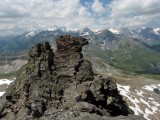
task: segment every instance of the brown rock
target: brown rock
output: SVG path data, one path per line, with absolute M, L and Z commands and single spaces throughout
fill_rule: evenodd
M 10 120 L 17 118 L 17 120 L 24 119 L 30 119 L 30 120 L 43 118 L 46 119 L 57 119 L 58 116 L 64 112 L 69 112 L 71 109 L 74 113 L 77 111 L 81 113 L 84 112 L 93 113 L 104 116 L 111 116 L 126 115 L 130 114 L 130 110 L 122 99 L 123 98 L 119 95 L 115 81 L 111 78 L 104 79 L 104 78 L 95 75 L 92 70 L 91 62 L 84 59 L 81 52 L 83 46 L 88 44 L 87 39 L 80 37 L 72 37 L 68 35 L 64 35 L 66 36 L 61 36 L 56 39 L 57 46 L 57 50 L 54 54 L 52 49 L 48 42 L 39 43 L 30 49 L 29 54 L 29 60 L 28 64 L 21 68 L 20 73 L 17 77 L 17 79 L 14 84 L 11 85 L 6 92 L 4 99 L 6 100 L 6 104 L 4 106 L 0 106 L 0 111 L 11 111 L 1 116 Z M 51 112 L 46 114 L 46 111 L 50 111 Z

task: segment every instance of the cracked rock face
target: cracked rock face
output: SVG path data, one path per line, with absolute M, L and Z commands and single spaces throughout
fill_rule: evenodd
M 20 120 L 24 119 L 29 120 L 37 119 L 48 120 L 52 119 L 57 120 L 79 120 L 85 118 L 86 114 L 90 118 L 94 114 L 97 119 L 107 119 L 113 116 L 117 116 L 121 115 L 126 116 L 130 116 L 129 119 L 137 119 L 137 116 L 131 115 L 133 112 L 129 109 L 127 105 L 122 99 L 118 92 L 116 83 L 113 78 L 104 78 L 100 76 L 93 73 L 90 61 L 84 59 L 81 52 L 83 46 L 88 44 L 87 40 L 81 37 L 72 37 L 68 35 L 64 35 L 66 36 L 61 36 L 56 39 L 57 50 L 54 54 L 49 43 L 47 42 L 37 44 L 29 50 L 29 59 L 27 64 L 21 68 L 18 74 L 17 79 L 7 90 L 5 95 L 0 100 L 1 103 L 0 108 L 0 113 L 2 119 L 11 120 Z

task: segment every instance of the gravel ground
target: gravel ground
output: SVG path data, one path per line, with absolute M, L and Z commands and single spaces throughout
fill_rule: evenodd
M 134 111 L 135 109 L 136 114 L 142 116 L 143 116 L 148 120 L 160 120 L 160 94 L 155 93 L 153 90 L 156 88 L 160 89 L 160 80 L 146 79 L 148 78 L 139 77 L 135 77 L 137 78 L 118 79 L 116 80 L 119 85 L 122 85 L 119 91 L 120 91 L 121 94 L 125 94 L 122 96 L 126 96 L 124 98 Z M 128 89 L 125 89 L 126 88 Z
M 160 80 L 146 79 L 147 78 L 137 77 L 124 78 L 124 79 L 120 77 L 116 77 L 116 81 L 120 92 L 121 95 L 122 93 L 124 99 L 133 110 L 134 112 L 134 109 L 136 113 L 134 114 L 145 117 L 148 120 L 160 120 L 160 94 L 156 94 L 153 90 L 153 87 L 154 89 L 157 85 L 160 89 Z M 5 79 L 0 79 L 0 93 L 3 93 L 7 88 L 7 86 L 11 83 Z M 139 109 L 140 110 L 135 110 L 135 109 Z

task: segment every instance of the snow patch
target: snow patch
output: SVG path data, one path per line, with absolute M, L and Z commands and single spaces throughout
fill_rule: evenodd
M 100 31 L 96 31 L 95 34 L 99 34 L 102 33 L 103 30 L 98 30 Z
M 39 31 L 32 31 L 28 32 L 25 36 L 26 37 L 30 37 L 28 36 L 32 37 L 39 33 Z
M 109 31 L 115 34 L 120 34 L 120 30 L 114 28 L 110 28 Z
M 144 118 L 148 119 L 146 120 L 152 120 L 148 118 L 150 114 L 151 115 L 154 113 L 147 108 L 145 110 Z
M 0 79 L 0 85 L 6 84 L 9 85 L 14 81 L 12 80 L 4 79 Z
M 154 28 L 153 31 L 155 34 L 160 35 L 160 28 Z
M 140 98 L 140 101 L 145 104 L 149 107 L 151 107 L 148 102 L 147 103 L 144 99 Z
M 147 85 L 142 88 L 145 89 L 149 91 L 153 91 L 153 88 L 151 86 Z
M 136 90 L 135 90 L 137 95 L 141 96 L 142 98 L 144 93 L 141 89 L 140 91 Z
M 14 81 L 12 80 L 4 79 L 0 79 L 0 85 L 4 85 L 5 84 L 9 85 Z M 5 92 L 5 91 L 1 91 L 0 94 L 0 98 Z
M 0 98 L 4 93 L 6 92 L 0 92 Z
M 148 99 L 150 100 L 154 100 L 154 98 L 149 97 Z
M 118 84 L 117 83 L 117 87 L 121 95 L 126 97 L 129 102 L 130 100 L 129 104 L 129 108 L 133 110 L 135 115 L 142 115 L 145 119 L 150 120 L 151 120 L 150 116 L 154 116 L 154 114 L 158 114 L 160 111 L 159 106 L 160 108 L 160 103 L 157 103 L 160 101 L 155 101 L 155 99 L 151 97 L 148 97 L 147 93 L 142 90 L 146 90 L 151 91 L 154 93 L 154 89 L 159 87 L 160 85 L 160 84 L 156 85 L 157 84 L 147 85 L 146 85 L 140 90 L 135 89 L 134 91 L 130 91 L 131 86 L 126 86 Z
M 89 32 L 85 32 L 85 33 L 82 34 L 84 35 L 89 35 L 90 33 Z
M 158 85 L 152 84 L 154 85 L 146 85 L 142 88 L 147 90 L 149 91 L 152 91 L 157 88 L 158 90 L 159 83 Z

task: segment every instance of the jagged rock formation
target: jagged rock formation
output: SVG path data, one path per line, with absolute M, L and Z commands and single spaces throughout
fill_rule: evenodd
M 56 39 L 57 46 L 57 50 L 54 54 L 48 42 L 37 44 L 29 50 L 29 59 L 28 64 L 22 67 L 16 81 L 7 89 L 6 93 L 1 100 L 0 111 L 2 119 L 13 120 L 20 120 L 24 119 L 29 120 L 35 119 L 46 120 L 79 120 L 87 118 L 88 119 L 93 119 L 93 115 L 95 119 L 108 119 L 112 116 L 119 116 L 113 119 L 118 119 L 122 118 L 127 119 L 140 119 L 136 116 L 130 115 L 132 112 L 127 106 L 118 92 L 116 82 L 111 78 L 104 78 L 98 75 L 95 75 L 92 70 L 91 63 L 83 58 L 81 51 L 83 46 L 88 44 L 87 40 L 81 37 L 72 37 L 67 35 L 65 36 L 61 36 Z M 129 114 L 129 117 L 120 117 L 119 115 L 128 116 Z

